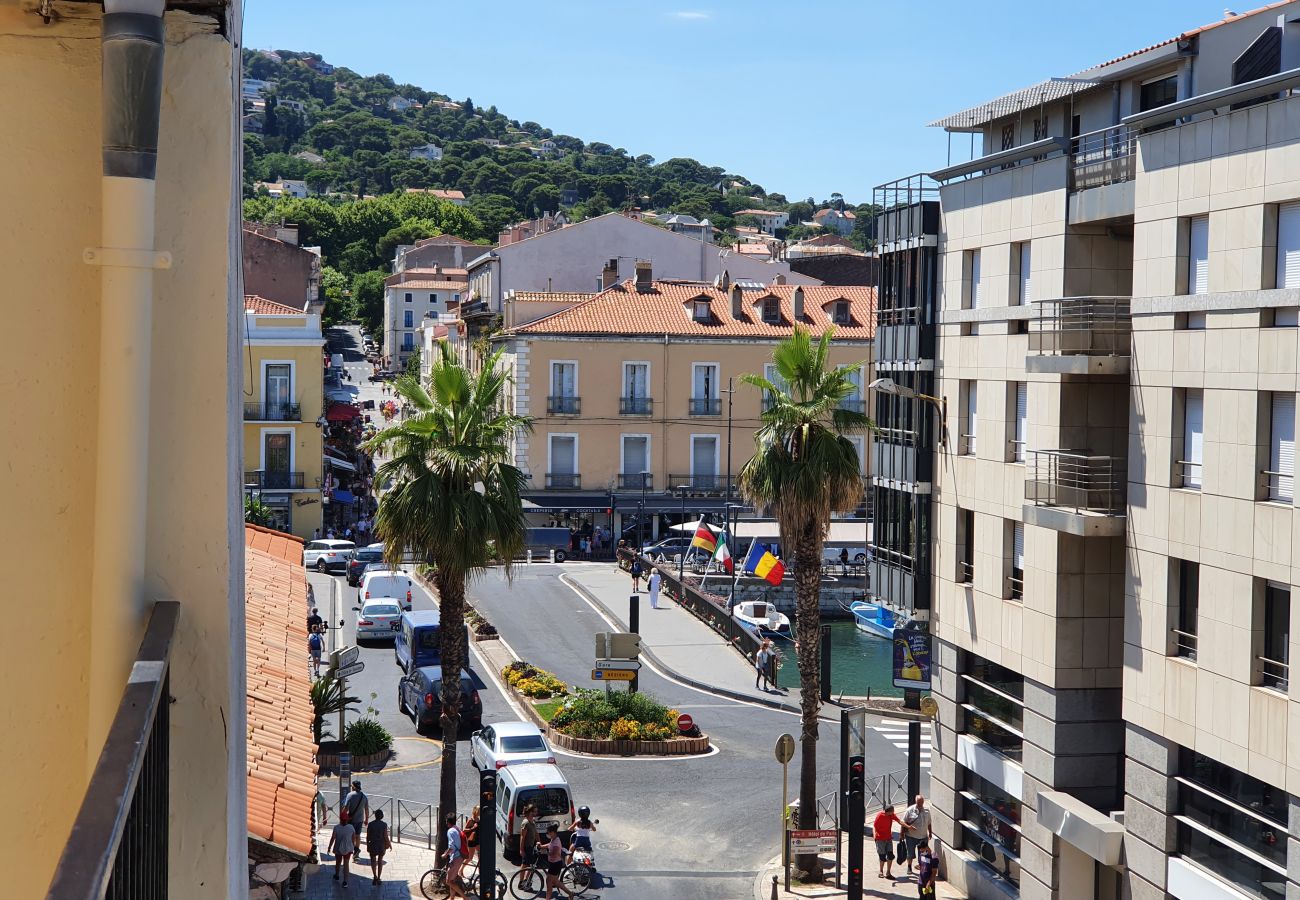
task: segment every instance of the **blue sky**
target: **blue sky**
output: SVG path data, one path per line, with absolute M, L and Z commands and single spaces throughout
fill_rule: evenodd
M 547 2 L 411 0 L 245 0 L 245 47 L 311 50 L 365 75 L 383 71 L 397 80 L 490 106 L 519 121 L 529 120 L 588 141 L 601 141 L 661 160 L 683 155 L 741 174 L 792 199 L 842 192 L 850 202 L 868 202 L 872 185 L 946 163 L 948 137 L 925 123 L 1048 77 L 1065 75 L 1222 17 L 1223 0 L 1090 0 L 1080 5 L 1053 0 L 1037 4 L 999 0 L 880 2 L 876 0 L 682 0 L 551 0 Z M 953 159 L 967 158 L 968 137 L 953 136 Z

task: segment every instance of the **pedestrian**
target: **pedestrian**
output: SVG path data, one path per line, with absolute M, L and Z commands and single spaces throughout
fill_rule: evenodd
M 453 812 L 448 812 L 445 818 L 447 845 L 445 856 L 447 863 L 447 869 L 446 880 L 449 891 L 449 897 L 463 900 L 466 896 L 460 881 L 460 875 L 465 863 L 465 855 L 464 838 L 460 830 L 457 826 L 457 814 Z
M 386 854 L 392 847 L 388 824 L 384 822 L 382 810 L 376 810 L 374 818 L 367 827 L 366 842 L 373 878 L 373 884 L 380 885 Z
M 353 856 L 355 833 L 349 825 L 343 822 L 338 822 L 332 829 L 327 851 L 334 856 L 334 868 L 333 879 L 337 882 L 340 878 L 340 864 L 342 869 L 342 886 L 347 888 L 351 857 Z
M 323 631 L 323 627 L 324 623 L 322 617 L 319 615 L 318 608 L 313 606 L 307 619 L 307 625 L 309 633 Z
M 935 882 L 937 875 L 937 862 L 934 858 L 927 843 L 918 847 L 917 872 L 917 884 L 919 898 L 931 898 L 935 896 Z
M 640 582 L 643 572 L 643 568 L 639 559 L 634 558 L 629 569 L 632 581 L 634 593 L 640 593 Z
M 656 567 L 651 573 L 648 580 L 647 587 L 649 595 L 650 605 L 651 609 L 659 609 L 658 603 L 661 584 L 661 576 L 659 571 Z
M 768 677 L 769 664 L 772 658 L 771 643 L 770 639 L 762 639 L 754 658 L 754 664 L 756 671 L 755 687 L 759 689 L 759 682 L 763 682 L 763 692 L 768 692 L 771 686 Z
M 313 677 L 319 678 L 323 644 L 321 634 L 314 630 L 309 633 L 308 643 L 310 656 L 313 668 Z
M 546 900 L 553 900 L 555 888 L 563 891 L 570 899 L 576 895 L 560 883 L 560 876 L 564 868 L 565 851 L 558 832 L 558 824 L 552 823 L 547 826 L 546 841 L 539 843 L 539 850 L 544 850 L 546 854 Z
M 319 527 L 314 530 L 313 535 L 313 539 L 316 540 L 320 539 L 321 531 Z
M 346 814 L 346 821 L 354 830 L 356 836 L 354 843 L 358 847 L 370 816 L 370 810 L 367 797 L 362 790 L 360 781 L 355 779 L 352 783 L 352 789 L 345 798 L 340 813 L 341 819 Z
M 879 859 L 879 866 L 878 877 L 893 880 L 892 871 L 892 865 L 895 858 L 893 838 L 893 825 L 898 824 L 900 829 L 903 827 L 895 812 L 895 808 L 891 803 L 875 816 L 872 824 L 873 838 Z
M 913 874 L 913 861 L 916 857 L 917 848 L 923 845 L 927 846 L 932 835 L 931 816 L 923 795 L 917 794 L 913 804 L 906 809 L 902 817 L 904 844 L 906 851 L 907 874 Z
M 466 856 L 466 865 L 475 858 L 479 844 L 480 806 L 475 806 L 462 829 L 465 838 Z
M 538 811 L 535 805 L 529 804 L 523 809 L 524 819 L 520 833 L 519 852 L 522 863 L 522 871 L 525 881 L 535 867 L 538 855 L 539 837 L 536 822 Z
M 849 556 L 849 552 L 847 548 L 842 548 L 840 552 L 839 557 L 842 569 L 842 574 L 846 576 L 848 575 Z

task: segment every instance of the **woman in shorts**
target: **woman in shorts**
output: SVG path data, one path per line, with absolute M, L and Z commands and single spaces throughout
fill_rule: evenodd
M 561 884 L 560 877 L 565 865 L 565 849 L 559 837 L 557 824 L 551 823 L 547 828 L 545 841 L 538 844 L 539 849 L 546 853 L 545 865 L 546 869 L 546 900 L 552 900 L 556 888 L 564 892 L 571 900 L 575 895 Z

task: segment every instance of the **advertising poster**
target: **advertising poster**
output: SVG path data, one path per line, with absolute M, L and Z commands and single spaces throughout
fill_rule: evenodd
M 930 654 L 931 636 L 928 631 L 900 628 L 894 628 L 893 633 L 893 685 L 898 688 L 922 690 L 930 690 L 931 658 Z

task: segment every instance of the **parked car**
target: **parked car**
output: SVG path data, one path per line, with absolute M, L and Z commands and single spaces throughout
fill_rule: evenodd
M 841 550 L 846 548 L 842 545 L 839 546 L 823 546 L 823 566 L 839 565 L 841 561 Z M 848 546 L 850 564 L 860 565 L 867 561 L 868 556 L 865 548 L 860 546 Z
M 376 640 L 391 641 L 395 640 L 402 613 L 402 609 L 396 601 L 389 598 L 383 598 L 367 601 L 362 605 L 352 607 L 356 612 L 355 628 L 357 641 L 368 640 Z
M 314 568 L 320 572 L 343 569 L 346 565 L 348 556 L 355 547 L 353 542 L 344 540 L 323 539 L 310 541 L 304 549 L 304 565 L 308 568 Z
M 405 610 L 411 611 L 413 582 L 409 574 L 400 570 L 385 568 L 372 569 L 368 568 L 361 577 L 358 593 L 358 601 L 363 602 L 371 599 L 390 598 L 400 603 Z
M 369 563 L 382 563 L 384 546 L 382 543 L 375 543 L 363 548 L 359 547 L 355 548 L 349 556 L 346 565 L 346 575 L 349 586 L 358 586 L 361 580 L 362 575 Z
M 642 553 L 654 561 L 675 559 L 679 554 L 686 552 L 688 561 L 692 556 L 706 552 L 699 548 L 691 548 L 692 536 L 680 536 L 667 538 L 650 545 L 643 549 Z
M 441 693 L 443 676 L 441 666 L 427 666 L 414 669 L 400 680 L 398 690 L 399 710 L 413 719 L 417 733 L 422 734 L 439 730 L 442 712 Z M 460 722 L 463 728 L 472 731 L 481 729 L 483 706 L 478 690 L 486 685 L 469 669 L 462 671 L 461 682 Z
M 394 645 L 395 663 L 406 673 L 416 668 L 439 665 L 441 661 L 440 615 L 438 610 L 408 611 L 402 615 Z M 465 626 L 463 640 L 465 644 L 465 658 L 468 659 L 468 626 Z
M 513 764 L 540 763 L 556 764 L 555 756 L 538 727 L 531 723 L 520 721 L 489 724 L 473 734 L 470 741 L 471 765 L 481 770 L 499 770 Z

